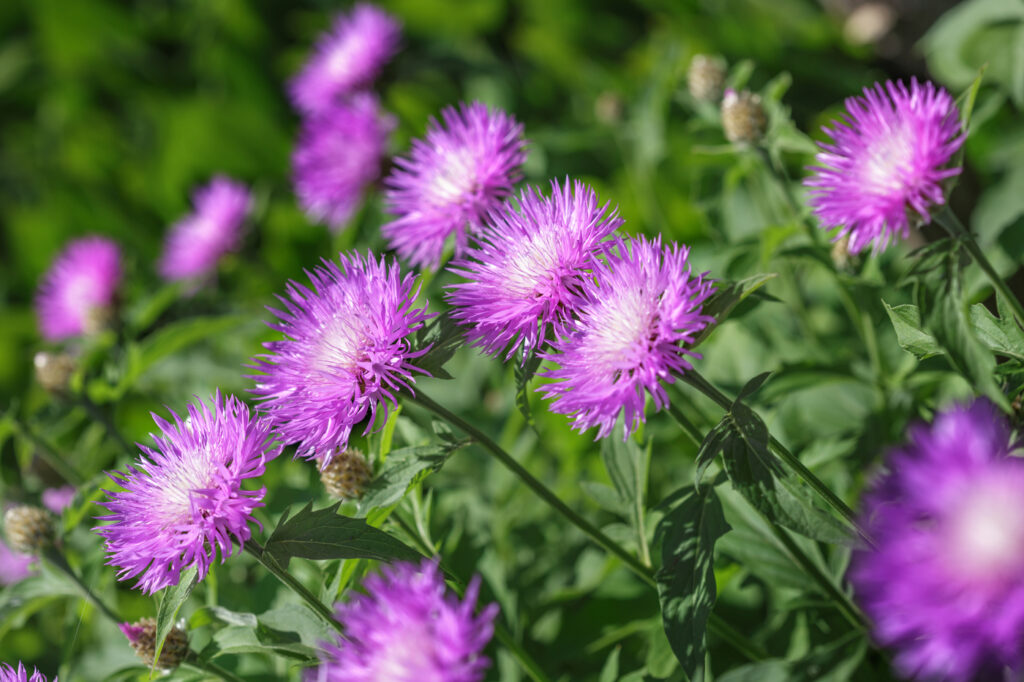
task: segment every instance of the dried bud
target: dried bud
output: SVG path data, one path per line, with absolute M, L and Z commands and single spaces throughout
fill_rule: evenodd
M 75 370 L 75 361 L 70 355 L 62 353 L 52 353 L 41 351 L 34 356 L 35 375 L 38 382 L 46 391 L 53 393 L 63 393 L 67 390 L 70 379 Z
M 122 623 L 119 627 L 128 640 L 134 651 L 146 666 L 153 667 L 156 644 L 156 632 L 157 628 L 156 619 L 152 618 L 144 618 L 133 624 L 129 623 Z M 177 668 L 185 658 L 188 652 L 188 638 L 186 632 L 179 627 L 172 627 L 165 640 L 160 655 L 159 661 L 156 667 L 165 670 Z
M 726 75 L 726 64 L 722 59 L 701 54 L 694 56 L 690 63 L 687 74 L 687 83 L 690 94 L 696 99 L 703 101 L 716 102 L 721 98 Z
M 321 479 L 329 494 L 333 497 L 344 500 L 360 498 L 371 478 L 371 471 L 364 455 L 358 449 L 348 449 L 333 456 L 329 462 L 321 471 Z
M 850 263 L 851 255 L 849 249 L 849 243 L 850 239 L 848 234 L 844 234 L 834 242 L 830 254 L 836 269 L 841 271 L 846 269 Z
M 94 305 L 87 311 L 84 322 L 84 332 L 88 335 L 96 335 L 112 327 L 115 316 L 115 310 L 113 306 Z
M 4 529 L 8 545 L 17 552 L 24 554 L 38 555 L 43 549 L 53 543 L 55 535 L 54 521 L 52 515 L 44 509 L 33 506 L 24 505 L 9 508 L 4 515 Z
M 759 142 L 764 136 L 767 126 L 767 117 L 760 96 L 746 91 L 738 93 L 731 89 L 726 91 L 721 108 L 722 125 L 726 137 L 730 142 L 737 143 L 753 144 Z

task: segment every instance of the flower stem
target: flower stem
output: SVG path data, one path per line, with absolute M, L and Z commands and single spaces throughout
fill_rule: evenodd
M 108 415 L 86 395 L 83 393 L 76 396 L 76 401 L 86 412 L 90 417 L 103 425 L 109 436 L 113 439 L 126 455 L 131 455 L 133 448 L 120 433 Z
M 600 530 L 566 505 L 561 499 L 488 436 L 478 429 L 419 391 L 411 400 L 460 429 L 469 435 L 532 490 L 542 500 L 565 517 L 600 546 L 623 561 L 627 567 L 651 587 L 656 587 L 652 570 L 644 565 L 635 557 L 609 538 Z
M 210 661 L 202 659 L 192 651 L 190 649 L 184 661 L 184 664 L 201 671 L 218 677 L 228 682 L 244 682 L 242 678 L 221 667 Z
M 94 606 L 106 617 L 112 621 L 115 625 L 119 625 L 122 621 L 105 603 L 96 596 L 69 565 L 63 553 L 56 546 L 51 546 L 44 549 L 40 557 L 69 577 L 76 586 L 84 598 Z
M 769 445 L 779 458 L 784 462 L 837 512 L 846 519 L 864 540 L 871 544 L 870 536 L 859 526 L 856 513 L 779 441 L 773 436 L 769 435 Z M 734 401 L 714 386 L 695 370 L 690 370 L 678 375 L 687 383 L 698 390 L 725 410 L 730 410 Z
M 276 562 L 264 556 L 264 548 L 257 542 L 249 539 L 244 546 L 244 550 L 250 554 L 265 568 L 300 597 L 311 609 L 340 634 L 344 634 L 344 628 L 335 618 L 330 609 L 311 592 L 294 578 L 288 571 L 279 566 Z
M 1019 300 L 992 265 L 980 247 L 974 237 L 946 204 L 932 217 L 955 238 L 960 240 L 964 245 L 974 260 L 984 272 L 993 286 L 1012 308 L 1020 323 L 1024 325 L 1024 308 Z

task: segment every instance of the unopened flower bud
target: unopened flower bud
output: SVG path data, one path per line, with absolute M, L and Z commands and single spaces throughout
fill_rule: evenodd
M 694 56 L 690 63 L 687 73 L 687 83 L 689 92 L 695 99 L 703 101 L 716 102 L 721 98 L 726 75 L 726 64 L 722 59 L 703 54 L 699 54 Z
M 9 508 L 4 515 L 4 530 L 8 544 L 15 551 L 24 554 L 38 555 L 43 549 L 53 543 L 55 535 L 55 529 L 52 515 L 44 509 L 33 506 L 24 505 Z
M 767 117 L 760 96 L 747 91 L 738 93 L 731 89 L 726 91 L 721 108 L 722 125 L 726 138 L 732 143 L 753 144 L 759 142 L 763 137 L 767 128 Z
M 836 269 L 841 271 L 846 269 L 849 265 L 851 256 L 849 248 L 850 239 L 848 234 L 844 234 L 834 242 L 830 254 Z
M 63 353 L 53 353 L 42 351 L 35 354 L 33 361 L 36 379 L 45 390 L 52 393 L 62 393 L 66 391 L 71 377 L 75 369 L 75 361 L 70 355 Z
M 157 624 L 155 618 L 144 618 L 134 623 L 122 623 L 119 627 L 128 640 L 133 650 L 146 666 L 153 667 L 156 645 L 156 636 Z M 165 640 L 160 653 L 159 661 L 156 667 L 165 670 L 177 668 L 185 658 L 188 652 L 188 638 L 186 632 L 181 628 L 176 626 L 171 628 Z
M 112 327 L 115 316 L 115 308 L 111 305 L 95 305 L 90 307 L 85 315 L 83 322 L 83 330 L 86 335 L 96 335 Z
M 360 498 L 371 478 L 372 474 L 366 459 L 358 449 L 348 449 L 333 456 L 330 461 L 321 471 L 321 479 L 328 492 L 332 497 L 344 500 Z

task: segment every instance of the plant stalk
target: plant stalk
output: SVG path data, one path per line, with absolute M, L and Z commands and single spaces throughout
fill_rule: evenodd
M 265 568 L 300 597 L 311 609 L 340 634 L 344 635 L 344 628 L 335 618 L 330 609 L 289 573 L 275 562 L 264 557 L 264 549 L 257 541 L 249 540 L 244 544 L 244 550 L 250 554 Z
M 116 625 L 123 623 L 114 612 L 85 584 L 68 563 L 63 553 L 56 546 L 50 546 L 43 550 L 40 557 L 68 576 L 75 584 L 84 598 Z

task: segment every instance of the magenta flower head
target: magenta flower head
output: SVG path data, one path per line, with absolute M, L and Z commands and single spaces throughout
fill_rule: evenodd
M 158 267 L 161 276 L 168 280 L 177 280 L 201 277 L 212 272 L 221 257 L 238 246 L 243 224 L 252 206 L 252 198 L 248 189 L 242 184 L 224 176 L 216 176 L 208 184 L 197 189 L 193 195 L 193 212 L 170 228 Z
M 111 240 L 96 235 L 73 241 L 60 253 L 43 278 L 36 297 L 36 309 L 42 336 L 50 342 L 97 331 L 107 318 L 114 303 L 116 292 L 122 276 L 120 248 Z
M 305 120 L 293 155 L 294 185 L 299 204 L 310 219 L 316 222 L 326 222 L 333 230 L 340 230 L 359 206 L 366 188 L 378 178 L 390 133 L 394 127 L 394 119 L 380 111 L 376 98 L 369 94 L 359 94 L 342 104 L 334 105 L 319 115 Z
M 456 257 L 466 249 L 469 234 L 478 230 L 488 212 L 497 209 L 521 177 L 520 169 L 525 160 L 523 128 L 513 117 L 499 110 L 490 111 L 485 105 L 476 102 L 442 110 L 443 126 L 431 118 L 424 140 L 414 140 L 408 157 L 395 158 L 395 167 L 385 181 L 390 212 L 398 217 L 382 227 L 384 236 L 401 257 L 415 266 L 438 265 L 447 240 L 454 236 Z
M 319 39 L 313 55 L 289 85 L 289 91 L 294 107 L 307 115 L 319 115 L 348 95 L 370 84 L 382 68 L 398 50 L 401 27 L 396 19 L 376 6 L 368 4 L 357 4 L 350 13 L 337 16 L 332 28 Z
M 47 682 L 47 678 L 43 674 L 39 673 L 37 669 L 33 668 L 33 673 L 29 675 L 23 664 L 19 662 L 17 668 L 5 663 L 0 663 L 0 682 Z M 58 682 L 56 676 L 52 682 Z
M 922 84 L 912 79 L 909 89 L 900 81 L 865 88 L 863 97 L 851 97 L 846 102 L 846 117 L 832 129 L 824 128 L 833 141 L 822 145 L 811 174 L 803 183 L 810 189 L 810 203 L 824 229 L 841 228 L 835 239 L 849 234 L 849 250 L 855 254 L 871 243 L 876 251 L 884 249 L 895 236 L 907 239 L 911 225 L 929 223 L 931 207 L 944 204 L 943 181 L 960 173 L 961 168 L 948 166 L 964 140 L 957 109 L 949 92 L 929 82 Z
M 906 676 L 957 681 L 1003 679 L 1003 668 L 1024 672 L 1024 459 L 1010 455 L 1009 429 L 988 403 L 979 402 L 970 407 L 955 407 L 939 413 L 932 424 L 911 428 L 908 445 L 888 455 L 887 472 L 864 498 L 863 521 L 878 547 L 855 552 L 849 577 L 861 604 L 874 623 L 873 634 L 879 642 L 894 649 L 896 667 Z
M 233 540 L 241 545 L 251 537 L 252 511 L 261 506 L 266 489 L 246 490 L 242 485 L 264 473 L 265 463 L 279 454 L 280 448 L 272 444 L 270 422 L 250 414 L 249 408 L 235 397 L 223 398 L 218 390 L 208 405 L 201 401 L 189 405 L 185 420 L 172 412 L 173 423 L 152 415 L 162 435 L 153 437 L 157 448 L 140 447 L 145 455 L 125 473 L 111 476 L 124 490 L 109 494 L 109 501 L 102 503 L 110 513 L 97 519 L 112 522 L 95 530 L 105 538 L 109 564 L 117 567 L 120 581 L 141 575 L 137 587 L 150 594 L 179 582 L 181 571 L 195 565 L 200 580 L 204 578 L 219 549 L 222 561 L 233 553 Z
M 448 268 L 470 281 L 453 285 L 449 295 L 454 319 L 466 327 L 469 341 L 493 356 L 504 352 L 506 360 L 521 346 L 524 356 L 546 341 L 549 330 L 558 328 L 570 319 L 581 302 L 581 292 L 584 282 L 595 267 L 602 243 L 622 222 L 614 209 L 609 213 L 607 204 L 599 207 L 595 191 L 577 180 L 572 187 L 567 179 L 563 186 L 552 180 L 552 197 L 546 198 L 532 188 L 523 191 L 516 207 L 510 202 L 494 213 L 475 244 Z
M 413 349 L 413 335 L 428 317 L 425 307 L 412 307 L 418 295 L 412 274 L 402 274 L 396 262 L 388 263 L 369 252 L 365 259 L 359 254 L 340 255 L 340 265 L 324 260 L 323 265 L 308 273 L 313 290 L 293 281 L 287 285 L 285 297 L 280 297 L 284 310 L 269 309 L 279 320 L 268 326 L 285 335 L 286 339 L 263 344 L 271 353 L 257 357 L 250 367 L 262 373 L 251 377 L 258 383 L 253 392 L 262 402 L 261 406 L 286 444 L 299 443 L 297 456 L 320 459 L 325 467 L 335 451 L 344 452 L 353 428 L 368 417 L 365 432 L 371 432 L 381 413 L 386 420 L 388 404 L 397 405 L 396 392 L 411 388 L 413 371 L 425 372 L 412 363 L 429 349 Z
M 13 550 L 0 538 L 0 586 L 14 584 L 35 573 L 32 564 L 36 561 L 34 556 L 18 553 Z
M 686 246 L 663 247 L 659 237 L 652 241 L 640 236 L 628 244 L 616 237 L 616 251 L 596 271 L 596 277 L 585 290 L 577 321 L 541 356 L 560 365 L 543 375 L 560 381 L 539 388 L 546 398 L 552 398 L 551 411 L 572 416 L 574 429 L 583 431 L 597 425 L 599 439 L 608 436 L 622 412 L 626 437 L 644 421 L 645 392 L 650 392 L 657 410 L 667 405 L 669 399 L 661 382 L 673 383 L 673 374 L 692 369 L 687 356 L 701 357 L 685 346 L 714 319 L 702 313 L 702 305 L 714 289 L 711 281 L 703 275 L 692 276 Z
M 55 514 L 60 515 L 66 508 L 70 506 L 78 490 L 73 486 L 67 485 L 57 488 L 48 488 L 41 493 L 41 501 L 45 507 Z
M 383 574 L 365 578 L 366 595 L 358 594 L 337 609 L 338 620 L 345 626 L 346 639 L 325 646 L 327 656 L 319 668 L 308 672 L 306 682 L 477 682 L 482 679 L 491 662 L 481 653 L 493 635 L 493 621 L 499 609 L 493 603 L 474 616 L 480 582 L 478 577 L 471 582 L 462 601 L 447 593 L 445 584 L 436 563 L 426 560 L 421 566 L 405 563 L 383 568 Z

